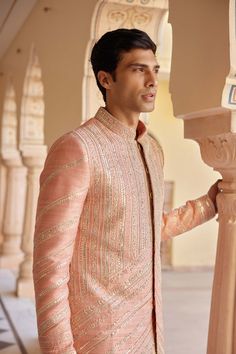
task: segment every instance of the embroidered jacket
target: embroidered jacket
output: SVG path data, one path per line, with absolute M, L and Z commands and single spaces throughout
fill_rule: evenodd
M 77 129 L 61 137 L 50 149 L 40 181 L 40 192 L 37 212 L 34 247 L 34 264 L 33 268 L 39 338 L 43 354 L 89 353 L 98 354 L 135 353 L 139 354 L 164 353 L 161 293 L 160 241 L 172 237 L 208 220 L 215 215 L 214 205 L 206 195 L 183 206 L 163 216 L 163 158 L 160 146 L 147 132 L 145 125 L 140 120 L 137 131 L 124 125 L 108 113 L 104 108 L 100 108 L 95 117 L 91 119 Z

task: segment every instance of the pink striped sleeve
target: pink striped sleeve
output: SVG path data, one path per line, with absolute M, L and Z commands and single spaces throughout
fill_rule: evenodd
M 34 242 L 33 275 L 34 280 L 38 329 L 40 346 L 43 354 L 76 354 L 73 344 L 73 338 L 70 323 L 70 308 L 68 300 L 68 285 L 70 264 L 73 252 L 74 243 L 76 236 L 81 213 L 88 189 L 89 179 L 89 174 L 88 163 L 78 137 L 70 133 L 58 140 L 52 147 L 46 160 L 45 166 L 40 179 L 40 193 L 38 203 Z
M 208 195 L 206 195 L 192 201 L 188 201 L 185 205 L 179 208 L 173 210 L 167 214 L 163 214 L 162 223 L 162 240 L 166 240 L 190 230 L 195 227 L 209 220 L 214 217 L 216 213 L 214 204 L 211 200 Z

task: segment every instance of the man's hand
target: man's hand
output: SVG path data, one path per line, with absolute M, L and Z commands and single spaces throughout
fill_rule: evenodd
M 218 184 L 221 180 L 220 179 L 218 180 L 212 185 L 208 191 L 208 193 L 207 193 L 209 197 L 212 201 L 215 207 L 216 211 L 218 211 L 217 205 L 216 202 L 216 197 L 219 192 Z

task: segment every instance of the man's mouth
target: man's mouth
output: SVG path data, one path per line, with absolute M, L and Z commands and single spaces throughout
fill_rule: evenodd
M 148 93 L 142 95 L 142 96 L 145 100 L 149 101 L 153 101 L 155 99 L 156 93 L 157 92 L 150 92 Z

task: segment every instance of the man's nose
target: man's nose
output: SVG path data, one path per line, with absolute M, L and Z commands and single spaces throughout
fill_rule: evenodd
M 149 72 L 147 76 L 146 83 L 146 87 L 157 87 L 158 84 L 157 73 L 151 72 Z

